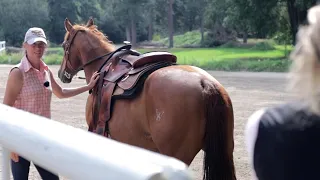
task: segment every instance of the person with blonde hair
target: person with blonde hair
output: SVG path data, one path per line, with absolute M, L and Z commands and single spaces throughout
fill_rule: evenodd
M 81 87 L 73 88 L 63 88 L 56 82 L 50 69 L 44 62 L 42 58 L 47 46 L 47 39 L 43 29 L 37 27 L 33 27 L 26 32 L 23 44 L 25 51 L 25 53 L 20 62 L 20 63 L 11 68 L 7 82 L 3 103 L 3 104 L 41 116 L 48 118 L 51 118 L 51 101 L 52 93 L 59 98 L 66 98 L 78 95 L 93 88 L 99 78 L 99 73 L 95 72 L 92 77 L 89 84 Z M 28 180 L 30 161 L 20 156 L 16 152 L 11 152 L 11 167 L 14 180 Z M 35 164 L 35 166 L 43 180 L 55 180 L 59 179 L 59 176 L 42 168 Z
M 307 20 L 308 24 L 300 27 L 297 36 L 297 43 L 293 51 L 290 56 L 292 63 L 289 74 L 289 84 L 288 89 L 292 92 L 297 94 L 297 100 L 272 107 L 261 109 L 255 112 L 250 116 L 246 125 L 245 134 L 246 144 L 250 159 L 250 164 L 253 170 L 254 179 L 265 180 L 297 180 L 320 179 L 320 174 L 318 173 L 320 158 L 320 144 L 318 143 L 320 138 L 320 6 L 316 5 L 308 10 Z

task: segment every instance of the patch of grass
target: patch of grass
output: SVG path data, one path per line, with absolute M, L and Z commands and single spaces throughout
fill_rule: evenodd
M 189 48 L 158 49 L 158 50 L 171 52 L 177 56 L 179 64 L 185 64 L 197 66 L 204 69 L 209 70 L 239 71 L 253 71 L 258 72 L 262 71 L 277 72 L 283 72 L 287 71 L 289 66 L 290 66 L 291 62 L 285 58 L 284 46 L 275 45 L 273 50 L 256 50 L 253 48 Z M 150 49 L 137 49 L 141 52 L 146 52 L 150 51 Z M 287 50 L 292 50 L 292 47 L 288 47 Z
M 251 44 L 255 44 L 263 42 L 267 42 L 265 41 L 272 43 L 274 43 L 274 41 L 270 39 L 262 39 L 252 38 L 248 38 L 247 41 L 247 43 Z M 243 39 L 238 39 L 241 40 Z
M 44 57 L 44 62 L 49 65 L 54 65 L 61 64 L 63 57 L 63 55 L 57 54 L 52 54 L 48 55 Z
M 8 55 L 10 54 L 3 53 L 1 54 L 0 55 L 0 64 L 18 64 L 20 62 L 21 58 L 24 55 L 21 53 L 15 53 Z
M 285 59 L 273 59 L 263 60 L 241 59 L 232 59 L 230 60 L 219 60 L 207 62 L 206 64 L 201 63 L 193 62 L 189 65 L 194 65 L 204 69 L 207 70 L 212 70 L 231 71 L 241 71 L 262 72 L 286 72 L 290 66 L 291 62 Z
M 64 52 L 62 47 L 55 47 L 53 48 L 48 48 L 47 52 L 45 53 L 49 55 L 50 54 L 55 54 L 62 55 L 62 57 Z
M 260 42 L 256 44 L 250 49 L 257 50 L 275 50 L 276 48 L 275 49 L 274 44 L 267 42 Z
M 49 48 L 45 55 L 44 56 L 44 60 L 46 64 L 51 65 L 60 64 L 62 60 L 63 56 L 63 52 L 62 48 Z M 21 53 L 11 53 L 9 54 L 5 53 L 1 53 L 0 56 L 0 64 L 18 64 L 23 56 L 25 54 Z
M 196 30 L 194 31 L 190 31 L 180 35 L 175 35 L 174 38 L 174 47 L 180 47 L 184 48 L 191 47 L 200 47 L 201 43 L 201 35 L 200 31 Z M 167 46 L 169 45 L 169 41 L 168 37 L 161 39 L 158 41 L 157 42 L 165 44 L 165 46 Z M 207 33 L 203 34 L 206 35 Z
M 256 50 L 252 48 L 193 48 L 151 49 L 136 49 L 142 53 L 153 51 L 167 51 L 172 53 L 176 55 L 178 59 L 178 64 L 185 64 L 197 66 L 204 69 L 209 70 L 241 71 L 271 71 L 276 72 L 287 71 L 288 67 L 290 63 L 285 56 L 284 50 L 284 46 L 275 46 L 274 50 Z M 44 58 L 45 62 L 50 65 L 60 65 L 63 58 L 63 51 L 61 47 L 57 48 L 49 48 Z M 0 57 L 0 64 L 18 64 L 23 54 L 14 54 L 8 55 L 3 53 Z M 292 50 L 292 48 L 288 47 L 287 50 Z
M 250 59 L 257 58 L 255 59 L 278 58 L 282 58 L 285 54 L 280 50 L 265 51 L 259 50 L 242 49 L 234 48 L 226 48 L 204 49 L 198 48 L 200 49 L 186 49 L 183 51 L 172 51 L 178 58 L 181 61 L 185 61 L 185 63 L 188 63 L 195 60 L 200 61 L 203 63 L 205 63 L 209 61 L 221 60 L 240 59 Z

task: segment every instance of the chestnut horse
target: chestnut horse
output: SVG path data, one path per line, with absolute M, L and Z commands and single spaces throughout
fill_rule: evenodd
M 108 123 L 111 138 L 117 141 L 140 147 L 156 152 L 179 159 L 188 165 L 190 165 L 194 158 L 201 149 L 204 150 L 204 170 L 203 179 L 208 180 L 235 180 L 236 176 L 233 157 L 234 143 L 234 117 L 231 99 L 225 89 L 218 81 L 205 71 L 199 68 L 192 66 L 175 64 L 171 66 L 161 68 L 151 73 L 145 80 L 144 84 L 136 98 L 127 99 L 120 99 L 115 101 L 112 108 L 112 115 Z M 90 18 L 86 25 L 73 25 L 67 18 L 64 23 L 66 31 L 63 46 L 65 51 L 63 61 L 59 70 L 58 76 L 63 83 L 70 83 L 75 74 L 80 70 L 84 70 L 86 81 L 89 82 L 91 77 L 94 72 L 98 71 L 105 62 L 110 54 L 116 49 L 103 33 L 99 31 L 91 18 Z M 92 120 L 93 93 L 88 96 L 86 107 L 86 119 L 89 126 Z

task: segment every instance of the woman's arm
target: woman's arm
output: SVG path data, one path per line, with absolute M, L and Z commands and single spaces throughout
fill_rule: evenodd
M 9 74 L 9 75 L 6 86 L 5 93 L 3 101 L 3 104 L 10 106 L 13 106 L 22 88 L 23 84 L 23 77 L 22 72 L 17 68 L 13 68 Z M 10 152 L 10 157 L 14 162 L 18 162 L 19 160 L 19 155 L 14 152 Z
M 247 152 L 249 156 L 249 164 L 251 169 L 252 175 L 252 180 L 258 180 L 254 167 L 254 151 L 259 129 L 259 125 L 261 118 L 264 114 L 265 113 L 265 109 L 264 108 L 256 111 L 249 117 L 245 127 L 244 133 L 245 137 L 245 143 Z
M 62 88 L 55 80 L 51 71 L 50 72 L 50 78 L 52 86 L 52 90 L 55 95 L 59 98 L 67 98 L 75 96 L 82 93 L 86 91 L 88 91 L 93 88 L 99 78 L 99 73 L 95 72 L 92 76 L 89 84 L 81 87 L 73 88 Z
M 5 93 L 3 101 L 3 104 L 10 105 L 8 106 L 13 106 L 22 88 L 23 84 L 23 77 L 22 72 L 17 68 L 13 68 L 9 74 L 9 75 L 6 86 Z

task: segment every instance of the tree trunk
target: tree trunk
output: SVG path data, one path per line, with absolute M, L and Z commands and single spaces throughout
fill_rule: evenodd
M 201 39 L 201 47 L 203 45 L 204 41 L 204 14 L 205 13 L 201 12 L 200 19 L 200 25 Z
M 133 14 L 131 17 L 131 32 L 132 38 L 131 43 L 133 47 L 136 47 L 137 36 L 136 31 L 136 26 L 135 17 Z
M 204 28 L 205 12 L 205 8 L 207 5 L 206 0 L 198 0 L 199 5 L 200 4 L 199 8 L 200 7 L 197 12 L 199 13 L 200 21 L 200 25 L 201 41 L 201 46 L 204 46 Z
M 302 24 L 306 24 L 306 20 L 307 14 L 309 7 L 303 7 L 303 9 L 298 9 L 295 4 L 295 0 L 287 0 L 287 6 L 290 22 L 290 27 L 292 38 L 292 44 L 295 45 L 296 41 L 296 35 L 298 31 L 299 26 Z M 316 4 L 316 0 L 311 0 L 312 6 Z
M 175 0 L 169 0 L 168 13 L 168 22 L 169 38 L 169 48 L 173 48 L 173 30 L 174 32 L 173 27 L 173 1 Z
M 194 15 L 190 14 L 188 14 L 188 20 L 189 18 L 188 25 L 188 30 L 191 31 L 193 30 L 193 25 L 195 24 L 194 17 L 195 19 Z
M 292 42 L 294 46 L 296 41 L 297 25 L 298 21 L 297 14 L 297 10 L 294 4 L 295 3 L 294 1 L 296 0 L 287 0 L 287 4 L 289 17 L 290 21 L 290 27 L 292 38 L 293 41 Z
M 148 34 L 148 41 L 152 41 L 153 35 L 153 10 L 151 9 L 149 13 L 149 19 Z
M 246 44 L 247 44 L 248 34 L 246 29 L 243 33 L 243 43 Z
M 131 34 L 130 30 L 131 30 L 129 23 L 126 27 L 126 41 L 127 41 L 131 42 Z

